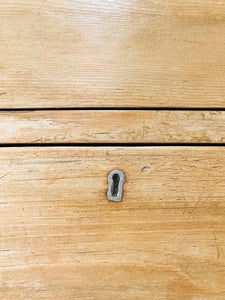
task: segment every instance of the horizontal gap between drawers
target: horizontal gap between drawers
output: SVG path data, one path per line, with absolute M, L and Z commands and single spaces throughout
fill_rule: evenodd
M 30 143 L 18 143 L 20 144 L 12 143 L 6 143 L 4 144 L 0 144 L 0 147 L 169 147 L 167 146 L 176 147 L 182 146 L 193 147 L 199 146 L 197 147 L 225 147 L 225 143 L 46 143 L 42 144 Z
M 0 109 L 0 112 L 14 112 L 12 113 L 19 112 L 23 112 L 44 111 L 95 111 L 93 110 L 100 111 L 124 111 L 128 110 L 139 111 L 152 111 L 156 110 L 161 111 L 225 111 L 225 108 L 171 108 L 167 107 L 169 108 L 162 107 L 164 108 L 153 107 L 149 108 L 143 107 L 136 108 L 136 107 L 96 107 L 87 107 L 83 108 L 79 107 L 80 108 L 74 107 L 76 108 L 12 108 L 4 108 Z

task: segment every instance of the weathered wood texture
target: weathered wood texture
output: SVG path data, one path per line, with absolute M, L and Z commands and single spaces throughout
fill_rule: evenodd
M 44 111 L 22 112 L 0 112 L 0 143 L 36 143 L 40 144 L 47 143 L 143 143 L 225 143 L 225 111 L 162 111 L 158 110 L 152 111 L 127 110 L 121 111 L 88 110 L 82 111 L 77 110 L 75 111 Z
M 0 155 L 0 233 L 0 299 L 133 299 L 179 300 L 196 299 L 224 300 L 225 286 L 225 147 L 142 147 L 118 148 L 114 147 L 80 148 L 69 147 L 37 148 L 0 148 Z M 123 203 L 110 203 L 106 198 L 108 172 L 117 167 L 126 173 Z
M 29 107 L 123 107 L 225 107 L 225 61 L 224 24 L 225 2 L 209 0 L 178 0 L 164 1 L 136 0 L 117 0 L 113 1 L 97 0 L 1 0 L 0 8 L 0 108 Z

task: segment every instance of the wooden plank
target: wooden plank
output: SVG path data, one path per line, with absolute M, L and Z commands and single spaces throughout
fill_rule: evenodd
M 136 110 L 81 110 L 69 111 L 57 110 L 55 111 L 46 111 L 0 112 L 0 143 L 35 143 L 39 144 L 50 143 L 225 143 L 225 111 L 164 111 L 156 110 L 152 111 Z
M 159 300 L 178 299 L 224 299 L 225 289 L 225 167 L 225 147 L 128 147 L 68 147 L 22 148 L 0 148 L 0 177 L 0 299 L 155 299 Z M 121 203 L 110 202 L 106 199 L 107 183 L 107 175 L 113 168 L 119 168 L 125 172 L 124 198 Z
M 102 0 L 31 0 L 27 1 L 15 0 L 2 0 L 0 4 L 0 72 L 0 108 L 51 107 L 210 107 L 225 107 L 225 61 L 224 24 L 225 2 L 208 0 L 173 0 L 169 1 L 123 0 L 108 1 Z

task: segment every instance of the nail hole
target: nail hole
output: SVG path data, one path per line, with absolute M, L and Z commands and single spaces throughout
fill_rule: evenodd
M 112 177 L 113 182 L 112 187 L 112 188 L 111 192 L 113 197 L 117 196 L 118 194 L 118 190 L 120 179 L 120 178 L 119 174 L 115 173 Z
M 144 166 L 143 168 L 142 166 L 141 172 L 147 172 L 151 169 L 150 168 L 149 166 Z

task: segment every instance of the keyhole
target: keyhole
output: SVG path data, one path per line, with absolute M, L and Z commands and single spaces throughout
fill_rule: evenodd
M 118 190 L 120 179 L 120 177 L 116 172 L 112 177 L 113 182 L 112 187 L 112 196 L 115 197 L 118 195 Z
M 110 172 L 108 176 L 108 183 L 109 185 L 107 195 L 108 199 L 111 201 L 117 202 L 121 202 L 122 201 L 123 191 L 123 185 L 125 182 L 125 176 L 123 172 L 119 170 L 114 170 Z

